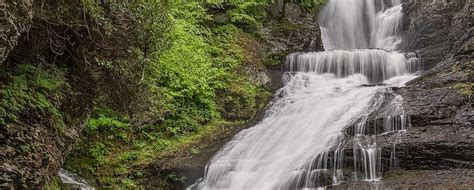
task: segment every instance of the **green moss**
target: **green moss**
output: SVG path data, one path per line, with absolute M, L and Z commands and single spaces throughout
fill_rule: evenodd
M 453 85 L 454 89 L 460 94 L 469 98 L 472 96 L 474 87 L 474 83 L 457 83 Z
M 313 13 L 313 14 L 317 15 L 322 7 L 326 4 L 327 0 L 300 0 L 299 3 L 302 6 Z
M 271 57 L 266 57 L 263 61 L 264 65 L 269 68 L 272 68 L 279 67 L 281 64 L 283 62 L 275 58 Z
M 19 148 L 19 149 L 21 153 L 25 153 L 30 152 L 32 147 L 30 146 L 32 145 L 26 144 L 22 144 L 24 145 L 20 145 Z
M 49 67 L 43 66 L 37 66 L 30 64 L 21 64 L 16 66 L 13 70 L 0 72 L 0 78 L 9 81 L 5 87 L 0 90 L 0 125 L 5 125 L 9 123 L 16 122 L 19 118 L 21 114 L 27 110 L 40 112 L 38 113 L 48 115 L 52 115 L 53 120 L 60 126 L 64 126 L 61 115 L 55 102 L 63 97 L 62 91 L 69 89 L 69 87 L 64 77 L 64 72 L 53 66 Z
M 273 29 L 272 32 L 279 35 L 283 35 L 287 36 L 297 31 L 302 28 L 302 26 L 298 24 L 290 22 L 286 20 L 281 20 L 276 27 L 276 28 Z
M 50 183 L 43 188 L 45 190 L 69 190 L 70 188 L 66 186 L 62 183 L 60 178 L 59 176 L 55 176 Z
M 186 177 L 184 176 L 182 176 L 173 172 L 169 174 L 168 174 L 166 178 L 168 178 L 166 179 L 175 183 L 182 183 L 186 181 Z
M 133 145 L 129 145 L 118 143 L 113 139 L 103 140 L 99 141 L 101 145 L 97 149 L 96 144 L 99 142 L 89 143 L 82 142 L 77 151 L 74 151 L 66 161 L 64 167 L 79 174 L 87 179 L 95 179 L 97 183 L 102 185 L 106 188 L 116 189 L 119 188 L 141 188 L 136 181 L 142 177 L 141 171 L 136 166 L 143 166 L 156 159 L 164 157 L 179 157 L 188 155 L 199 154 L 201 146 L 205 146 L 207 139 L 211 139 L 216 138 L 232 125 L 237 124 L 233 122 L 217 121 L 208 125 L 201 127 L 195 132 L 184 135 L 174 138 L 156 138 L 148 140 L 142 139 Z M 165 180 L 177 179 L 179 180 L 184 179 L 180 176 L 176 176 Z M 91 154 L 80 153 L 85 150 Z M 108 144 L 108 147 L 103 147 L 101 144 Z M 102 151 L 103 148 L 109 149 L 107 152 Z

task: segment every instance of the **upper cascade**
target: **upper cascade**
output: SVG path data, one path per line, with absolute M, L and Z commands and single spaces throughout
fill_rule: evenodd
M 378 48 L 390 51 L 396 50 L 397 46 L 402 40 L 396 34 L 403 15 L 401 3 L 401 0 L 330 0 L 321 13 L 319 23 L 321 27 L 322 38 L 325 50 L 339 50 L 362 49 Z
M 337 50 L 321 52 L 305 53 L 295 53 L 288 55 L 284 68 L 285 71 L 296 72 L 314 72 L 319 74 L 326 73 L 331 73 L 335 74 L 337 78 L 341 78 L 355 74 L 363 74 L 370 83 L 380 83 L 387 79 L 407 73 L 409 70 L 405 56 L 403 54 L 387 52 L 383 50 L 375 49 L 370 49 L 368 50 L 355 50 L 351 51 L 343 50 Z

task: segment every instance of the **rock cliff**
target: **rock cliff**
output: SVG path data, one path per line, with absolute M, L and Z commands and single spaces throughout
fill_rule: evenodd
M 97 79 L 100 74 L 99 69 L 86 60 L 92 60 L 105 49 L 95 49 L 103 37 L 98 34 L 97 30 L 89 31 L 84 24 L 73 25 L 69 23 L 55 11 L 58 1 L 7 0 L 0 2 L 0 9 L 2 13 L 0 32 L 0 86 L 2 102 L 0 122 L 0 189 L 40 189 L 47 185 L 58 172 L 68 154 L 79 137 L 91 113 L 96 89 Z M 68 14 L 73 17 L 84 12 L 77 12 L 77 4 L 71 3 L 69 7 L 61 7 L 69 10 Z M 88 22 L 81 15 L 81 22 Z M 109 52 L 108 56 L 114 56 Z
M 9 53 L 18 43 L 20 36 L 25 32 L 29 30 L 32 21 L 33 15 L 33 4 L 32 0 L 7 0 L 0 2 L 0 11 L 3 13 L 0 19 L 0 25 L 2 26 L 0 29 L 0 63 L 3 63 L 6 59 Z
M 400 29 L 404 40 L 400 46 L 401 51 L 417 57 L 422 69 L 419 77 L 407 83 L 405 87 L 392 89 L 393 94 L 386 96 L 386 102 L 390 102 L 394 95 L 401 95 L 403 99 L 403 107 L 405 114 L 409 116 L 410 126 L 402 133 L 395 132 L 382 134 L 383 130 L 381 120 L 373 120 L 369 122 L 367 131 L 377 134 L 377 145 L 381 147 L 383 178 L 381 183 L 351 182 L 331 187 L 335 189 L 360 188 L 366 189 L 373 188 L 400 188 L 404 189 L 432 187 L 441 188 L 461 188 L 472 187 L 472 175 L 474 167 L 474 129 L 473 125 L 474 117 L 472 96 L 474 84 L 473 68 L 474 44 L 474 29 L 472 24 L 474 8 L 471 0 L 459 1 L 407 1 L 403 4 L 404 16 Z M 347 160 L 351 161 L 352 149 L 350 146 L 346 152 Z M 349 127 L 347 134 L 352 134 Z
M 414 51 L 421 55 L 422 63 L 425 69 L 420 77 L 410 82 L 399 92 L 404 98 L 404 106 L 408 115 L 411 115 L 411 122 L 412 128 L 408 129 L 407 133 L 397 148 L 400 153 L 400 167 L 407 169 L 439 169 L 462 168 L 474 169 L 474 131 L 473 124 L 474 114 L 472 110 L 472 92 L 474 83 L 473 60 L 474 45 L 472 19 L 473 5 L 470 0 L 460 1 L 436 1 L 432 2 L 420 1 L 407 3 L 404 8 L 406 13 L 404 28 L 406 38 L 403 45 L 403 50 L 407 52 Z
M 400 136 L 400 141 L 394 147 L 389 141 L 395 135 L 379 135 L 378 140 L 379 144 L 383 144 L 387 156 L 383 156 L 385 171 L 383 187 L 412 188 L 422 188 L 426 186 L 445 188 L 460 187 L 468 187 L 473 184 L 465 178 L 458 178 L 459 175 L 471 176 L 474 168 L 474 132 L 473 123 L 474 117 L 472 95 L 474 84 L 473 68 L 474 44 L 474 29 L 472 23 L 472 14 L 474 7 L 471 0 L 463 0 L 459 1 L 412 1 L 404 4 L 404 18 L 401 28 L 404 39 L 401 48 L 403 52 L 415 52 L 420 59 L 422 66 L 421 76 L 407 83 L 406 87 L 399 89 L 394 89 L 395 93 L 402 95 L 404 108 L 411 121 L 411 127 L 407 129 L 406 133 Z M 391 150 L 395 152 L 398 163 L 399 170 L 386 172 Z

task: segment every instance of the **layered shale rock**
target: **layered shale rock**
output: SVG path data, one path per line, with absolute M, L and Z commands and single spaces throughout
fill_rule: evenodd
M 459 1 L 416 1 L 405 4 L 405 13 L 405 30 L 404 51 L 414 51 L 420 54 L 425 69 L 433 68 L 424 72 L 422 76 L 408 83 L 406 88 L 401 89 L 400 93 L 404 98 L 404 106 L 407 114 L 411 116 L 411 125 L 398 147 L 400 167 L 407 169 L 427 169 L 474 168 L 474 130 L 473 123 L 474 117 L 472 95 L 474 84 L 473 60 L 474 52 L 474 41 L 473 37 L 474 29 L 472 25 L 472 14 L 474 7 L 471 0 L 463 0 Z
M 268 61 L 273 61 L 273 63 L 268 63 L 279 69 L 280 64 L 284 62 L 287 55 L 294 52 L 306 52 L 323 51 L 323 47 L 321 39 L 321 34 L 318 22 L 317 15 L 298 4 L 291 1 L 278 0 L 274 2 L 269 8 L 269 13 L 270 17 L 269 22 L 265 24 L 264 32 L 264 36 L 267 46 L 267 53 Z

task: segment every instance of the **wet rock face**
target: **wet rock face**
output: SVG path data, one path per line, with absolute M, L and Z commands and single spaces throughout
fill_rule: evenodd
M 474 170 L 462 169 L 457 169 L 455 170 L 440 170 L 436 171 L 432 170 L 403 170 L 393 171 L 386 173 L 382 182 L 377 182 L 373 183 L 369 182 L 354 182 L 333 186 L 329 186 L 328 189 L 340 190 L 353 189 L 424 189 L 428 188 L 441 189 L 468 189 L 473 187 L 474 183 L 472 179 L 474 176 Z
M 269 7 L 269 13 L 271 17 L 269 22 L 265 24 L 264 33 L 264 38 L 267 44 L 267 56 L 278 63 L 272 63 L 279 69 L 279 65 L 284 62 L 287 55 L 294 52 L 303 52 L 324 51 L 321 39 L 321 35 L 316 14 L 308 11 L 308 10 L 298 4 L 290 2 L 281 1 L 277 1 Z
M 470 53 L 466 54 L 462 53 L 457 55 L 442 62 L 435 68 L 419 78 L 412 81 L 401 92 L 405 101 L 404 105 L 408 114 L 412 115 L 411 123 L 412 128 L 408 130 L 400 146 L 397 150 L 401 150 L 401 156 L 400 165 L 405 168 L 410 169 L 430 168 L 434 169 L 457 168 L 474 168 L 474 130 L 473 123 L 474 113 L 472 110 L 472 93 L 474 78 L 472 55 L 474 42 L 472 39 L 466 45 Z
M 466 41 L 473 36 L 472 23 L 472 14 L 474 7 L 471 0 L 443 1 L 410 1 L 404 4 L 403 8 L 404 12 L 404 17 L 401 28 L 402 34 L 404 38 L 401 48 L 407 52 L 416 52 L 422 55 L 425 70 L 432 68 L 445 59 L 448 54 L 453 54 L 461 48 Z
M 415 1 L 408 3 L 404 6 L 405 14 L 405 21 L 404 25 L 405 35 L 403 47 L 404 52 L 416 51 L 420 53 L 423 60 L 424 68 L 429 70 L 425 71 L 420 77 L 408 83 L 406 87 L 398 91 L 404 99 L 404 107 L 407 114 L 411 116 L 411 122 L 412 128 L 409 128 L 396 149 L 398 153 L 399 166 L 403 169 L 431 169 L 474 168 L 474 129 L 473 124 L 474 118 L 472 94 L 474 86 L 473 58 L 474 54 L 474 45 L 472 19 L 473 6 L 471 0 L 462 0 L 458 1 Z
M 0 13 L 1 11 L 0 20 L 0 64 L 5 61 L 9 53 L 18 43 L 19 38 L 24 32 L 28 31 L 33 17 L 33 5 L 32 0 L 2 0 L 0 3 Z

